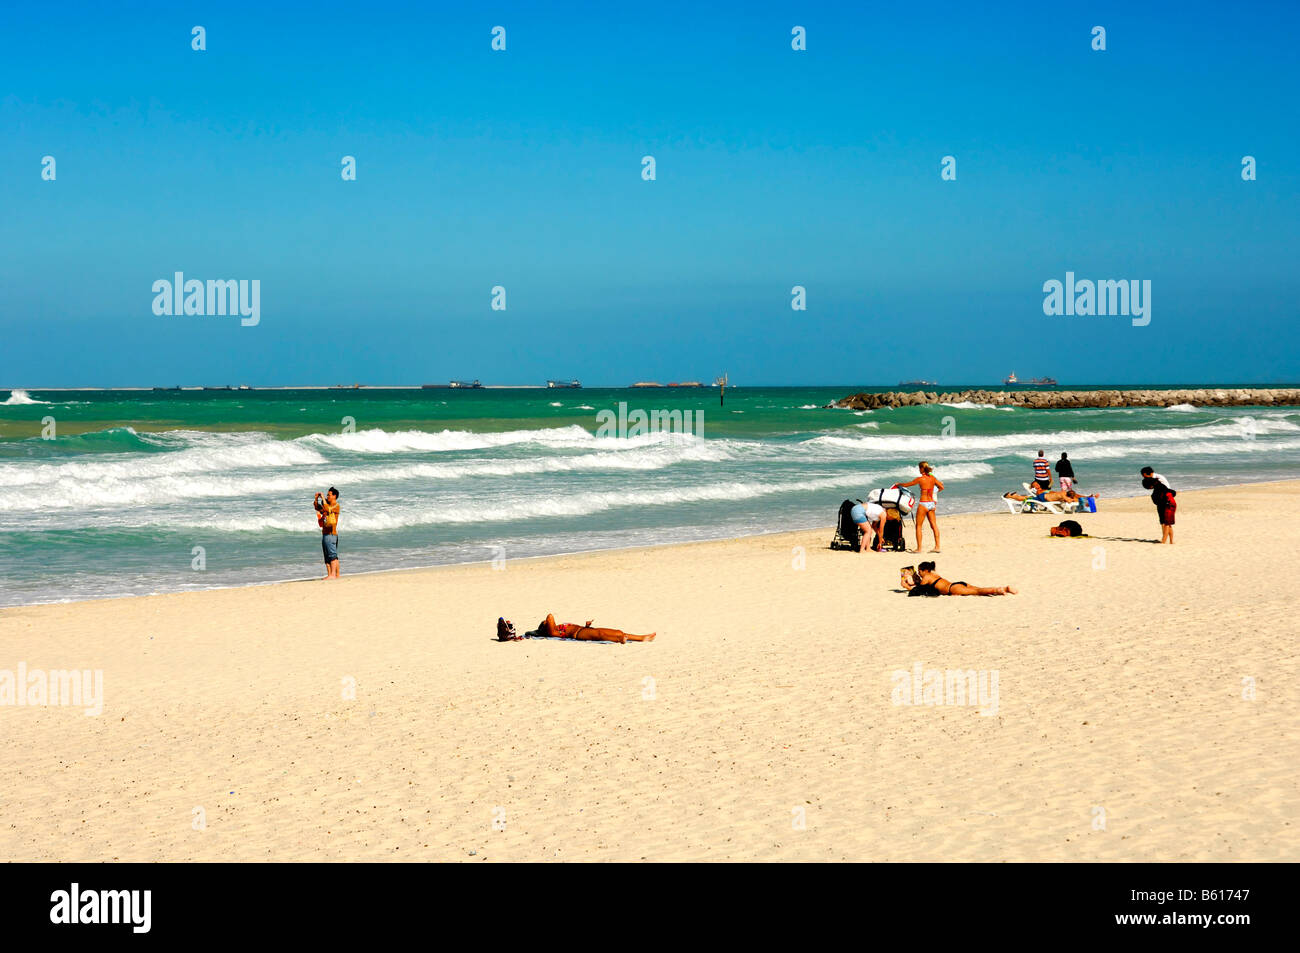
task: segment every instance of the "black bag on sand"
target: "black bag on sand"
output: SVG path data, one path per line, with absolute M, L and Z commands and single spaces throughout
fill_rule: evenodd
M 1056 527 L 1051 530 L 1050 534 L 1054 536 L 1060 536 L 1077 537 L 1085 535 L 1081 524 L 1074 520 L 1065 520 Z
M 857 525 L 851 517 L 851 510 L 857 501 L 851 500 L 845 500 L 840 506 L 837 519 L 837 527 L 830 546 L 831 550 L 848 550 L 857 551 L 860 543 L 860 532 Z

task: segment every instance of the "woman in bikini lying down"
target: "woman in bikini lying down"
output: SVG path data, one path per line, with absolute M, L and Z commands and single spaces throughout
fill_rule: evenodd
M 555 638 L 571 638 L 576 640 L 607 641 L 621 644 L 631 641 L 637 642 L 654 641 L 657 632 L 644 635 L 630 634 L 617 629 L 592 627 L 592 619 L 584 625 L 556 623 L 553 614 L 548 614 L 545 620 L 534 630 L 527 632 L 521 636 L 516 634 L 513 626 L 507 619 L 499 618 L 497 625 L 497 638 L 501 641 L 517 641 L 526 638 L 546 637 Z
M 1084 499 L 1097 498 L 1096 494 L 1081 495 L 1072 490 L 1045 490 L 1035 481 L 1030 485 L 1031 495 L 1020 494 L 1012 492 L 1005 493 L 1003 498 L 1017 501 L 1034 500 L 1038 502 L 1071 503 L 1077 503 Z
M 960 596 L 998 596 L 1008 594 L 1017 594 L 1016 590 L 1009 586 L 988 588 L 969 585 L 965 581 L 949 582 L 937 573 L 933 561 L 921 562 L 917 568 L 904 567 L 901 578 L 902 584 L 910 596 L 916 595 L 933 596 L 945 595 Z

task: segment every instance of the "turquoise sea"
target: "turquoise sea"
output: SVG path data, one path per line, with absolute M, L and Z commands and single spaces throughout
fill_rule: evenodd
M 1107 496 L 1142 494 L 1137 471 L 1149 463 L 1182 489 L 1300 477 L 1300 408 L 1156 409 L 1041 411 L 951 404 L 864 412 L 824 409 L 831 400 L 864 389 L 850 385 L 818 388 L 728 388 L 721 407 L 718 389 L 339 389 L 223 391 L 0 391 L 0 606 L 224 586 L 319 575 L 323 572 L 311 495 L 334 484 L 341 492 L 340 549 L 344 574 L 831 526 L 840 501 L 915 475 L 917 460 L 928 459 L 946 485 L 939 513 L 1001 510 L 1000 494 L 1030 479 L 1030 461 L 1041 448 L 1054 460 L 1068 450 L 1081 488 Z M 632 411 L 692 411 L 693 433 L 596 434 L 622 401 Z

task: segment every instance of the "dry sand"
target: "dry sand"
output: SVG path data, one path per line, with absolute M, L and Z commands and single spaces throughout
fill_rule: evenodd
M 1049 539 L 1050 516 L 941 515 L 945 577 L 1021 589 L 1018 597 L 913 599 L 898 592 L 898 568 L 923 557 L 830 552 L 829 529 L 687 545 L 363 576 L 316 582 L 0 610 L 0 669 L 103 669 L 105 706 L 98 718 L 71 707 L 0 707 L 0 857 L 11 860 L 1204 860 L 1298 860 L 1296 579 L 1300 482 L 1181 493 L 1176 546 L 1152 545 L 1159 529 L 1148 499 L 1103 501 L 1102 512 L 1080 519 L 1093 539 Z M 896 669 L 996 671 L 997 707 L 893 704 Z M 492 641 L 498 614 L 529 629 L 550 610 L 559 618 L 660 633 L 653 644 Z M 347 678 L 356 679 L 356 700 L 343 698 Z

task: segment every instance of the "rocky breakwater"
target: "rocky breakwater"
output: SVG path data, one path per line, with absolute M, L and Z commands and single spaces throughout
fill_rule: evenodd
M 1255 406 L 1300 405 L 1300 389 L 1258 389 L 1204 388 L 1179 390 L 1100 390 L 1086 391 L 1052 390 L 1014 392 L 982 390 L 942 393 L 928 391 L 873 393 L 859 393 L 836 400 L 826 407 L 859 410 L 940 404 L 969 404 L 1046 409 L 1157 407 L 1181 405 L 1208 406 Z

